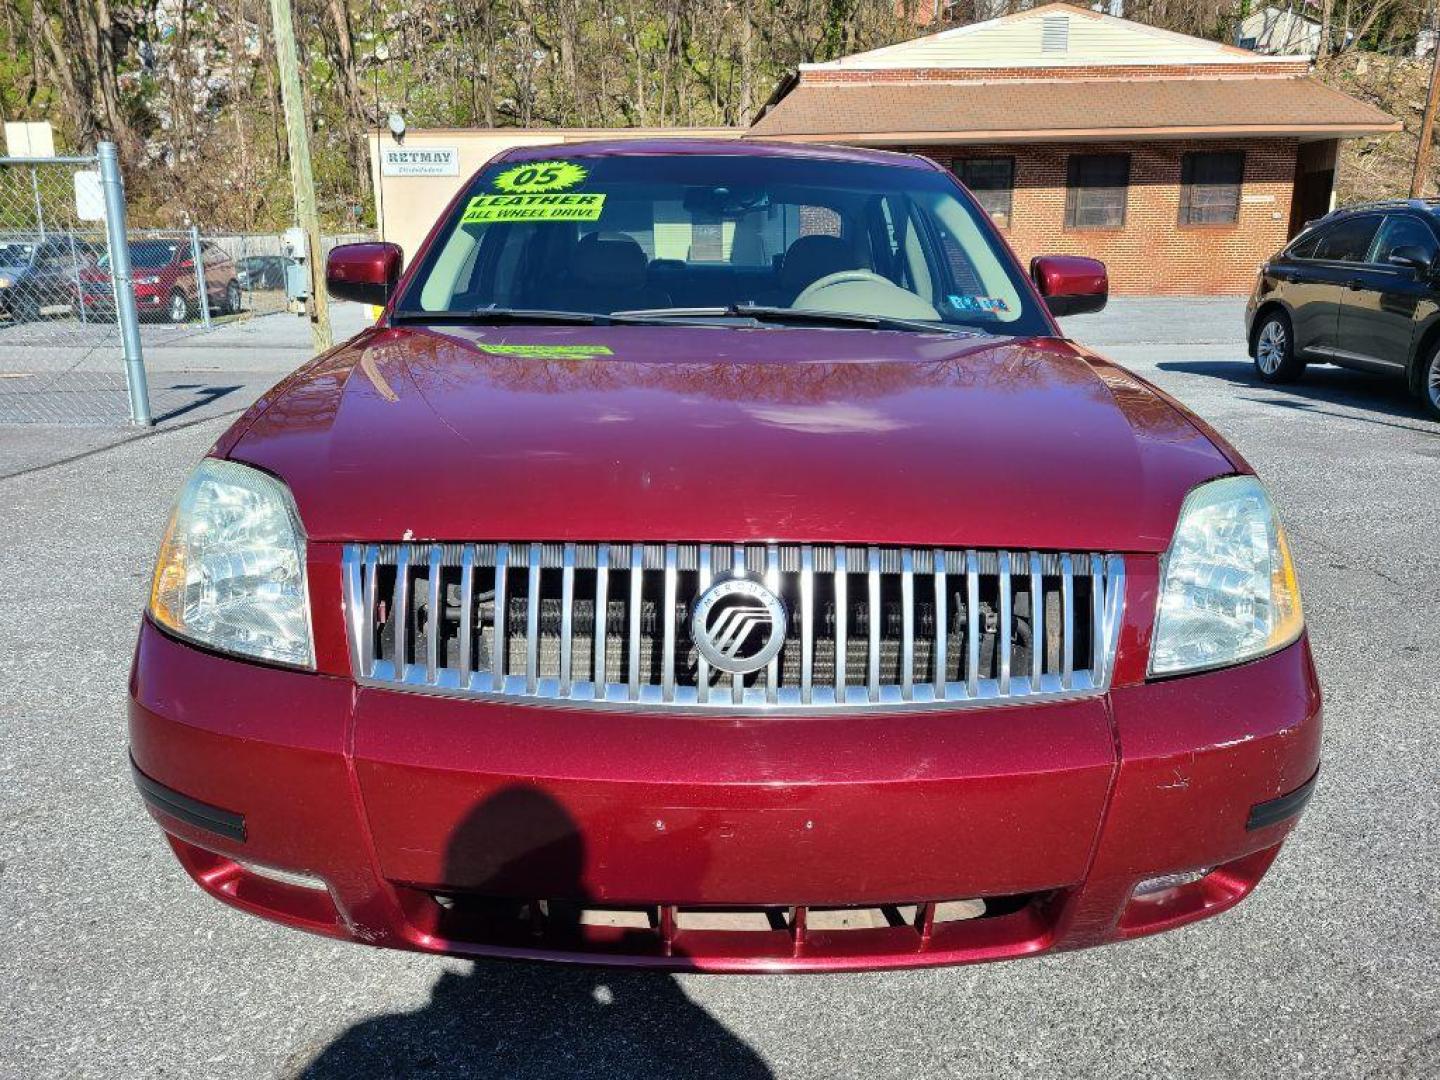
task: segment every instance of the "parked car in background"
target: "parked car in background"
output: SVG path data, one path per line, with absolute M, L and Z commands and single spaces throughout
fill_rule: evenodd
M 173 323 L 183 323 L 199 311 L 200 286 L 192 259 L 192 248 L 187 238 L 135 240 L 129 243 L 132 285 L 141 318 L 165 319 Z M 200 245 L 207 302 L 212 314 L 232 314 L 240 311 L 242 304 L 241 289 L 235 265 L 228 253 L 207 242 Z M 85 302 L 92 304 L 112 304 L 108 254 L 100 258 L 94 270 L 80 278 Z
M 1102 309 L 1109 285 L 1103 264 L 1074 256 L 1038 256 L 1026 274 L 987 214 L 947 169 L 919 156 L 830 147 L 695 140 L 641 140 L 509 150 L 473 177 L 403 278 L 397 245 L 351 244 L 328 253 L 330 295 L 386 308 L 377 324 L 285 381 L 222 436 L 182 488 L 163 538 L 130 679 L 130 747 L 137 786 L 183 867 L 212 896 L 254 914 L 345 940 L 432 952 L 719 971 L 872 969 L 999 960 L 1127 940 L 1212 916 L 1241 902 L 1271 866 L 1316 784 L 1322 707 L 1288 545 L 1265 489 L 1241 456 L 1202 421 L 1134 375 L 1066 338 L 1054 317 Z
M 1440 201 L 1419 199 L 1365 204 L 1341 209 L 1315 222 L 1261 269 L 1246 312 L 1249 345 L 1259 379 L 1272 384 L 1299 380 L 1309 363 L 1326 363 L 1403 378 L 1431 417 L 1440 417 Z
M 288 267 L 296 264 L 296 260 L 288 256 L 274 255 L 258 255 L 239 259 L 236 264 L 236 276 L 242 288 L 249 291 L 264 290 L 285 290 Z
M 0 314 L 6 315 L 14 322 L 33 321 L 44 314 L 72 310 L 76 301 L 76 289 L 83 276 L 92 270 L 104 245 L 65 234 L 49 234 L 42 239 L 0 239 Z

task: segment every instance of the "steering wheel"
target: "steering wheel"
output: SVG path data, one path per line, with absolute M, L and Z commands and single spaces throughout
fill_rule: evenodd
M 851 269 L 828 274 L 811 283 L 792 302 L 791 307 L 796 309 L 844 311 L 881 317 L 911 318 L 937 320 L 942 317 L 935 308 L 918 296 L 877 273 L 862 269 Z

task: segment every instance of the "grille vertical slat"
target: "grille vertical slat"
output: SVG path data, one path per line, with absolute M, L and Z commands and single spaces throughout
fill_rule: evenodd
M 846 702 L 848 640 L 848 618 L 849 612 L 847 582 L 848 571 L 846 550 L 841 546 L 835 550 L 834 595 L 835 625 L 834 629 L 835 649 L 835 699 L 838 705 Z
M 867 589 L 868 599 L 867 616 L 868 620 L 867 677 L 866 683 L 868 699 L 872 702 L 879 701 L 880 638 L 883 613 L 880 603 L 880 556 L 878 548 L 872 547 L 868 550 Z
M 811 545 L 804 545 L 801 550 L 800 593 L 801 645 L 801 700 L 803 704 L 811 704 L 813 697 L 815 584 L 814 579 L 814 552 Z
M 630 566 L 628 668 L 628 700 L 635 701 L 639 700 L 641 637 L 641 611 L 643 595 L 643 544 L 632 544 Z
M 559 695 L 570 698 L 572 691 L 573 638 L 574 634 L 574 596 L 576 547 L 574 543 L 566 543 L 563 550 L 560 649 Z
M 1062 664 L 1061 681 L 1062 689 L 1069 690 L 1073 684 L 1074 664 L 1074 606 L 1075 602 L 1073 560 L 1069 554 L 1062 554 L 1061 559 L 1062 591 L 1062 617 L 1063 621 L 1062 642 Z
M 675 699 L 676 677 L 676 636 L 675 611 L 677 596 L 678 568 L 677 545 L 670 543 L 665 546 L 664 579 L 663 588 L 664 606 L 661 616 L 663 623 L 662 696 L 664 702 L 671 702 Z
M 509 544 L 499 544 L 496 551 L 493 592 L 494 596 L 493 603 L 492 688 L 497 693 L 503 691 L 506 669 L 508 630 L 506 614 L 508 601 L 506 586 L 509 556 Z
M 468 688 L 473 664 L 475 550 L 474 545 L 466 544 L 462 550 L 459 590 L 458 673 L 458 685 Z
M 346 544 L 341 558 L 344 612 L 353 672 L 363 683 L 437 693 L 598 706 L 766 710 L 970 705 L 1014 698 L 1094 693 L 1108 687 L 1123 609 L 1124 560 L 1115 554 L 786 544 L 526 542 Z M 761 584 L 778 598 L 785 617 L 783 647 L 763 668 L 744 674 L 721 673 L 697 653 L 691 615 L 699 596 L 720 580 L 739 575 Z M 757 619 L 752 644 L 731 643 L 752 650 L 776 624 Z M 616 572 L 629 584 L 611 588 Z
M 391 622 L 394 626 L 393 663 L 396 674 L 404 679 L 407 673 L 408 634 L 410 619 L 410 549 L 407 545 L 401 549 L 396 560 L 395 578 Z
M 732 546 L 732 574 L 737 577 L 743 576 L 747 573 L 745 547 L 739 543 Z M 744 675 L 736 673 L 731 676 L 731 699 L 733 704 L 743 704 L 744 698 Z
M 902 642 L 900 662 L 900 678 L 902 698 L 907 702 L 914 699 L 914 581 L 913 552 L 907 548 L 901 551 L 902 633 Z
M 1013 598 L 1011 584 L 1011 559 L 1009 551 L 1000 551 L 998 557 L 998 576 L 999 624 L 998 632 L 999 660 L 999 693 L 1003 696 L 1009 695 L 1011 686 L 1013 615 Z
M 966 550 L 966 681 L 967 693 L 971 698 L 978 696 L 980 632 L 979 581 L 978 558 L 975 550 Z
M 704 594 L 712 585 L 712 548 L 710 544 L 701 544 L 698 554 L 698 594 Z M 697 700 L 702 704 L 710 701 L 710 688 L 711 670 L 708 661 L 697 653 Z
M 1040 556 L 1032 551 L 1029 556 L 1031 644 L 1030 692 L 1040 693 L 1044 671 L 1045 642 L 1043 574 Z
M 933 552 L 935 605 L 934 637 L 933 678 L 934 695 L 937 700 L 945 697 L 947 692 L 946 670 L 948 651 L 948 564 L 947 553 L 939 548 Z
M 1103 605 L 1098 599 L 1104 595 L 1104 562 L 1100 555 L 1092 554 L 1089 559 L 1092 603 L 1090 604 L 1092 615 L 1091 628 L 1092 655 L 1098 655 L 1098 645 L 1105 637 L 1105 611 Z M 1101 667 L 1092 660 L 1092 667 Z
M 439 544 L 431 546 L 428 564 L 427 590 L 426 659 L 426 681 L 433 685 L 437 681 L 439 665 L 440 619 L 441 611 L 441 572 L 443 552 Z
M 611 545 L 603 544 L 598 546 L 596 557 L 595 612 L 593 641 L 594 669 L 594 697 L 601 700 L 606 696 L 607 678 L 606 660 L 608 643 L 607 638 L 607 628 L 609 560 Z
M 778 545 L 770 544 L 766 550 L 766 562 L 765 585 L 776 596 L 781 595 Z M 778 702 L 779 678 L 779 660 L 778 656 L 769 661 L 766 667 L 766 700 L 770 705 Z
M 526 620 L 526 666 L 525 673 L 527 693 L 534 694 L 538 688 L 540 640 L 539 629 L 540 606 L 541 562 L 542 547 L 538 542 L 529 545 Z

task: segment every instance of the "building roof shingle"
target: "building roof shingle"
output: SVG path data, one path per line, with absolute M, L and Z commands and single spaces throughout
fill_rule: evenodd
M 1023 80 L 982 82 L 890 81 L 841 83 L 810 82 L 803 78 L 756 121 L 748 136 L 821 141 L 862 141 L 867 144 L 1085 138 L 1276 135 L 1316 138 L 1360 135 L 1399 130 L 1399 123 L 1381 110 L 1308 78 L 1214 78 Z

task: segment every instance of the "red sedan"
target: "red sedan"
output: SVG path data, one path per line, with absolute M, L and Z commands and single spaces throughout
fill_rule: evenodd
M 715 971 L 867 969 L 997 960 L 1112 942 L 1177 927 L 1238 904 L 1270 867 L 1317 781 L 1321 708 L 1290 552 L 1270 499 L 1243 459 L 1205 424 L 1141 379 L 1064 339 L 1052 316 L 1104 306 L 1104 266 L 1078 257 L 1040 257 L 1025 275 L 978 205 L 948 173 L 920 157 L 818 147 L 634 141 L 511 151 L 484 167 L 445 212 L 406 273 L 393 245 L 339 247 L 327 266 L 333 295 L 387 306 L 380 323 L 283 380 L 225 434 L 184 485 L 163 541 L 131 678 L 131 758 L 143 798 L 194 881 L 221 901 L 295 927 L 375 945 L 439 952 Z

